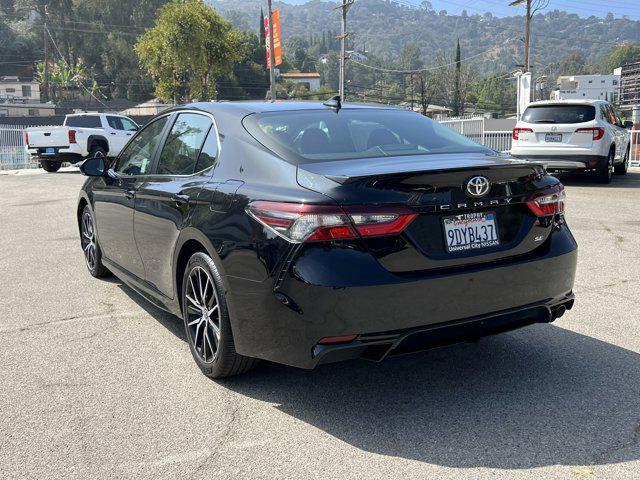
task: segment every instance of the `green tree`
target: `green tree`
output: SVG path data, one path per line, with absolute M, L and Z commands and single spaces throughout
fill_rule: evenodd
M 338 91 L 339 77 L 339 58 L 337 52 L 332 51 L 327 54 L 325 63 L 320 62 L 318 65 L 318 72 L 321 77 L 321 83 L 326 86 L 330 87 L 331 90 Z
M 577 52 L 572 52 L 567 56 L 562 59 L 559 66 L 559 71 L 560 75 L 582 75 L 587 73 L 587 69 L 585 60 L 581 53 Z
M 640 61 L 640 44 L 629 44 L 616 47 L 606 56 L 604 64 L 605 62 L 606 73 L 611 73 L 614 69 L 629 63 Z
M 261 7 L 260 14 L 259 35 L 260 46 L 265 48 L 266 44 L 265 20 L 263 9 Z
M 214 9 L 200 0 L 175 0 L 163 6 L 156 24 L 144 34 L 134 48 L 140 59 L 142 65 L 154 81 L 156 95 L 163 100 L 174 100 L 186 101 L 216 98 L 217 94 L 216 82 L 219 77 L 230 72 L 234 64 L 244 58 L 245 50 L 240 33 L 232 28 L 231 23 L 218 16 Z
M 403 47 L 400 56 L 401 70 L 416 70 L 422 68 L 424 64 L 421 52 L 419 48 L 415 43 L 411 42 L 406 42 Z

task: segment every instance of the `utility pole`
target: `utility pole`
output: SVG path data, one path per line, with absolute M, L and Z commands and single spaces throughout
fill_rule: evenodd
M 268 13 L 269 35 L 269 41 L 270 75 L 270 97 L 271 101 L 276 101 L 276 90 L 275 67 L 274 42 L 273 29 L 273 21 L 272 0 L 268 0 Z
M 529 71 L 530 37 L 530 33 L 532 14 L 532 0 L 515 0 L 508 4 L 511 6 L 518 6 L 524 4 L 526 9 L 525 24 L 525 34 L 524 43 L 525 55 L 523 65 L 524 63 L 524 71 L 527 72 Z
M 339 95 L 342 103 L 345 101 L 344 80 L 345 74 L 346 52 L 346 39 L 348 36 L 346 24 L 347 20 L 347 12 L 355 0 L 343 0 L 343 3 L 334 9 L 342 9 L 342 25 L 341 34 L 335 37 L 341 40 L 340 70 L 339 79 Z
M 530 58 L 531 36 L 531 25 L 532 19 L 536 12 L 548 6 L 550 0 L 514 0 L 509 3 L 509 6 L 517 6 L 524 5 L 526 10 L 526 17 L 524 45 L 525 50 L 524 67 L 525 72 L 530 72 Z
M 48 7 L 49 6 L 45 5 L 43 28 L 44 57 L 44 80 L 43 91 L 45 96 L 45 100 L 48 101 L 51 99 L 50 92 L 49 66 L 48 45 L 48 29 L 47 25 Z

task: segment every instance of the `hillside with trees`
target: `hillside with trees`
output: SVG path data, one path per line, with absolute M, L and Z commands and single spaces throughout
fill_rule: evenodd
M 206 0 L 214 8 L 202 12 L 208 30 L 181 9 L 198 8 L 199 1 L 133 0 L 4 0 L 0 1 L 0 74 L 44 79 L 43 37 L 47 39 L 52 101 L 61 106 L 72 105 L 83 99 L 99 103 L 121 98 L 136 103 L 157 96 L 169 101 L 196 98 L 242 99 L 265 98 L 269 81 L 265 63 L 262 0 Z M 414 104 L 424 110 L 428 104 L 446 105 L 461 113 L 477 110 L 511 111 L 515 102 L 515 88 L 510 73 L 523 59 L 523 16 L 516 7 L 512 17 L 497 17 L 487 13 L 450 15 L 445 10 L 435 12 L 427 0 L 413 6 L 413 0 L 358 0 L 350 11 L 348 49 L 357 52 L 347 64 L 347 92 L 351 100 Z M 606 73 L 623 63 L 640 59 L 640 22 L 614 16 L 581 18 L 555 9 L 534 16 L 531 59 L 537 75 L 545 75 L 547 93 L 559 74 Z M 280 81 L 278 91 L 279 98 L 325 98 L 338 90 L 339 15 L 333 3 L 314 0 L 302 5 L 273 2 L 281 11 L 284 58 L 282 72 L 317 72 L 321 75 L 322 91 L 310 93 L 302 85 Z M 158 21 L 162 6 L 172 3 L 168 20 Z M 216 49 L 216 57 L 206 53 Z
M 435 65 L 439 53 L 445 49 L 454 48 L 459 38 L 464 58 L 472 57 L 474 68 L 482 74 L 489 74 L 510 69 L 522 62 L 524 21 L 523 10 L 518 7 L 513 7 L 514 17 L 493 17 L 489 9 L 484 15 L 474 14 L 449 15 L 445 10 L 435 12 L 428 1 L 421 2 L 417 0 L 397 2 L 386 0 L 355 1 L 349 12 L 349 31 L 354 33 L 353 45 L 356 49 L 369 52 L 386 63 L 396 60 L 407 42 L 417 45 L 425 65 Z M 603 18 L 592 17 L 586 18 L 552 9 L 554 4 L 561 9 L 561 2 L 552 0 L 549 8 L 535 16 L 532 26 L 532 57 L 538 68 L 548 68 L 574 52 L 580 52 L 588 65 L 598 65 L 612 47 L 625 43 L 640 43 L 640 22 L 624 18 L 615 18 L 610 14 Z M 340 31 L 340 13 L 332 8 L 338 3 L 312 0 L 306 4 L 294 5 L 276 1 L 273 7 L 281 10 L 282 32 L 285 41 L 294 37 L 309 39 L 327 30 Z M 257 29 L 256 21 L 264 2 L 257 0 L 210 0 L 211 4 L 240 29 Z

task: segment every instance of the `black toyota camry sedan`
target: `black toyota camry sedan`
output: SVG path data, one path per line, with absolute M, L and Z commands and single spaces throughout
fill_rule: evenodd
M 262 359 L 304 368 L 355 357 L 378 361 L 386 357 L 482 337 L 539 322 L 551 322 L 572 307 L 577 245 L 564 220 L 564 186 L 538 165 L 502 156 L 417 113 L 383 106 L 342 105 L 335 99 L 324 103 L 195 103 L 163 112 L 138 132 L 110 166 L 101 157 L 85 161 L 81 171 L 90 177 L 82 188 L 76 213 L 88 271 L 97 278 L 111 272 L 152 303 L 182 318 L 193 357 L 206 376 L 223 377 L 245 372 Z

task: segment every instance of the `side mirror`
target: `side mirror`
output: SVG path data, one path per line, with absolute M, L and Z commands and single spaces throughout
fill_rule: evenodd
M 102 156 L 96 156 L 98 157 L 93 157 L 86 160 L 80 165 L 80 169 L 81 173 L 87 176 L 93 177 L 97 177 L 102 176 L 106 173 L 107 169 L 105 162 L 105 158 Z
M 633 122 L 628 120 L 626 121 L 624 121 L 623 125 L 625 129 L 633 129 Z

